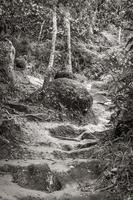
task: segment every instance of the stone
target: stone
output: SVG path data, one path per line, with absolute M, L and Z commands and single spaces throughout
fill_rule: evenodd
M 47 164 L 43 164 L 43 165 L 40 164 L 36 165 L 32 164 L 27 167 L 18 167 L 18 168 L 13 170 L 13 178 L 14 182 L 18 183 L 21 187 L 27 188 L 40 191 L 44 191 L 50 193 L 55 191 L 59 191 L 62 187 L 62 186 L 56 175 L 53 173 Z
M 75 75 L 72 73 L 64 71 L 58 71 L 55 75 L 54 79 L 62 78 L 75 79 L 76 79 Z
M 87 114 L 93 103 L 93 99 L 89 92 L 88 91 L 82 84 L 75 80 L 73 80 L 66 78 L 59 78 L 49 82 L 49 84 L 45 87 L 47 88 L 43 88 L 42 101 L 42 103 L 47 107 L 51 107 L 60 110 L 62 110 L 62 108 L 68 109 L 70 111 L 74 111 L 79 112 L 84 115 L 85 114 Z
M 0 78 L 0 80 L 1 82 L 2 74 L 6 76 L 5 78 L 4 76 L 5 80 L 12 82 L 13 84 L 15 80 L 14 68 L 14 64 L 15 52 L 15 48 L 13 46 L 11 41 L 7 39 L 4 39 L 0 40 L 0 75 L 1 73 Z
M 23 57 L 19 57 L 15 59 L 15 65 L 16 69 L 21 69 L 22 70 L 26 69 L 26 63 L 27 65 L 25 58 Z

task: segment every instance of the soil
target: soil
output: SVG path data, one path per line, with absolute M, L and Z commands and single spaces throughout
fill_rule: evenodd
M 52 120 L 55 113 L 51 110 L 46 110 L 40 107 L 30 106 L 28 110 L 26 108 L 27 105 L 20 105 L 21 109 L 16 109 L 20 106 L 10 102 L 7 106 L 12 115 L 12 119 L 7 121 L 2 127 L 4 131 L 3 139 L 0 148 L 0 199 L 3 200 L 105 200 L 109 199 L 112 200 L 115 198 L 107 192 L 96 189 L 97 185 L 97 181 L 100 176 L 103 167 L 98 159 L 93 157 L 94 153 L 99 149 L 98 144 L 100 141 L 100 134 L 108 129 L 109 121 L 111 114 L 108 108 L 111 102 L 106 96 L 106 91 L 97 86 L 97 81 L 89 83 L 85 83 L 87 89 L 93 97 L 93 104 L 92 108 L 97 120 L 97 124 L 91 123 L 81 125 L 68 121 Z M 36 78 L 28 76 L 30 87 L 33 89 L 41 86 L 42 82 Z M 7 140 L 11 137 L 12 140 Z

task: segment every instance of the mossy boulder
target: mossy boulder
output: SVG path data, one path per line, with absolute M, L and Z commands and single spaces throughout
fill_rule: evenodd
M 16 79 L 14 69 L 14 63 L 15 53 L 15 49 L 12 44 L 8 39 L 4 38 L 0 38 L 0 101 L 5 101 L 6 98 L 9 97 L 14 90 L 14 87 L 16 83 Z
M 43 90 L 42 95 L 42 102 L 44 106 L 49 107 L 56 108 L 54 109 L 61 110 L 66 109 L 70 111 L 78 112 L 84 115 L 87 114 L 93 103 L 93 99 L 91 95 L 90 95 L 88 91 L 82 84 L 75 80 L 73 80 L 66 78 L 58 78 L 49 83 Z
M 15 60 L 15 65 L 16 69 L 18 69 L 22 70 L 26 69 L 26 63 L 27 65 L 25 58 L 23 57 L 17 57 Z
M 15 49 L 12 44 L 12 42 L 5 38 L 6 39 L 1 39 L 0 42 L 0 82 L 4 83 L 4 84 L 6 83 L 10 85 L 12 83 L 13 85 L 15 81 L 14 68 L 14 63 L 15 53 Z
M 55 191 L 59 191 L 62 187 L 62 186 L 56 175 L 52 172 L 48 165 L 46 163 L 42 165 L 39 164 L 37 165 L 32 164 L 27 167 L 18 167 L 12 170 L 13 178 L 14 182 L 18 183 L 21 187 L 27 188 L 40 191 L 44 191 L 50 193 Z
M 58 71 L 55 75 L 54 79 L 63 78 L 74 79 L 72 80 L 76 79 L 75 75 L 72 73 L 64 71 Z

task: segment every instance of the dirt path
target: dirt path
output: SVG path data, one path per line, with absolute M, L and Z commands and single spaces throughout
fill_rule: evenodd
M 106 92 L 100 89 L 100 83 L 102 86 L 102 82 L 95 82 L 86 85 L 86 86 L 94 98 L 93 110 L 98 120 L 98 125 L 90 124 L 83 126 L 77 126 L 73 124 L 62 122 L 64 123 L 44 122 L 32 121 L 19 117 L 15 120 L 20 124 L 22 134 L 21 139 L 24 141 L 20 144 L 23 152 L 19 159 L 6 159 L 0 160 L 0 199 L 5 200 L 53 200 L 95 200 L 106 200 L 108 194 L 104 192 L 95 191 L 95 188 L 97 180 L 100 175 L 101 169 L 99 160 L 93 157 L 94 152 L 98 150 L 99 137 L 98 133 L 107 129 L 107 127 L 111 113 L 108 111 L 108 107 L 111 102 L 106 96 Z M 36 79 L 34 84 L 40 86 L 41 82 Z M 33 85 L 34 83 L 34 79 L 29 77 Z

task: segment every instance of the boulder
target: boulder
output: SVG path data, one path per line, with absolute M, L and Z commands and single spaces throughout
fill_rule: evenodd
M 15 65 L 16 69 L 21 69 L 22 70 L 26 69 L 26 63 L 27 65 L 25 58 L 23 57 L 19 57 L 15 59 Z
M 72 73 L 64 71 L 58 71 L 55 75 L 54 79 L 62 78 L 75 79 L 76 79 L 75 75 Z
M 13 84 L 15 80 L 14 69 L 14 63 L 15 53 L 15 49 L 12 44 L 12 42 L 7 39 L 4 39 L 4 38 L 0 40 L 0 82 L 4 82 L 8 83 L 12 82 Z
M 52 172 L 48 165 L 48 164 L 45 163 L 42 165 L 39 164 L 37 165 L 32 164 L 27 167 L 18 167 L 12 170 L 13 172 L 13 178 L 14 182 L 21 186 L 22 187 L 31 189 L 40 191 L 44 191 L 50 193 L 55 191 L 59 191 L 62 187 L 62 186 L 56 175 Z
M 30 43 L 27 39 L 23 39 L 21 40 L 15 38 L 15 37 L 11 37 L 13 38 L 11 39 L 14 46 L 16 50 L 16 55 L 17 57 L 27 55 L 29 55 L 31 52 L 32 51 Z
M 59 110 L 66 109 L 70 111 L 79 112 L 83 114 L 83 115 L 87 113 L 91 107 L 93 103 L 93 99 L 91 95 L 90 95 L 88 91 L 82 84 L 75 80 L 73 80 L 66 78 L 59 78 L 49 82 L 49 83 L 46 88 L 43 89 L 42 96 L 42 103 L 47 107 L 51 107 Z

